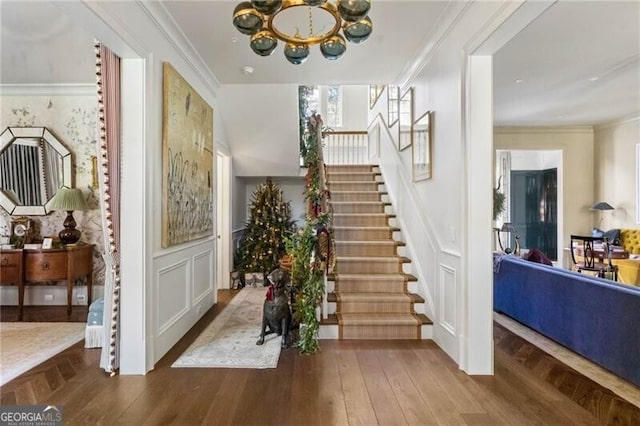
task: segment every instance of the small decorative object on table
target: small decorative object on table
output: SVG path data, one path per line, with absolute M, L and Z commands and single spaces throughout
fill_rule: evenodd
M 50 249 L 52 248 L 53 240 L 52 238 L 48 237 L 47 237 L 43 239 L 42 246 L 43 249 Z

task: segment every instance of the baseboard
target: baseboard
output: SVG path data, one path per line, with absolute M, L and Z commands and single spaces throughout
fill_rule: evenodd
M 67 304 L 67 291 L 66 286 L 62 285 L 56 286 L 31 286 L 27 285 L 25 288 L 24 306 L 35 305 L 33 306 L 46 305 L 51 306 Z M 0 305 L 9 306 L 18 306 L 18 286 L 2 286 L 0 289 Z M 72 297 L 72 305 L 87 305 L 87 293 L 86 286 L 74 286 Z M 92 286 L 92 301 L 103 296 L 104 292 L 104 286 Z

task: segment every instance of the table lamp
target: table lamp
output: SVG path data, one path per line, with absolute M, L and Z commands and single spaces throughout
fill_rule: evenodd
M 596 203 L 589 209 L 592 211 L 599 211 L 601 212 L 610 210 L 614 210 L 615 209 L 611 205 L 606 202 L 602 201 Z M 601 226 L 603 221 L 603 217 L 602 212 L 600 215 L 600 219 L 598 227 L 599 229 Z
M 76 222 L 73 216 L 73 210 L 87 210 L 88 207 L 81 189 L 76 188 L 60 187 L 49 204 L 50 210 L 62 210 L 67 211 L 67 216 L 63 223 L 64 229 L 59 234 L 60 241 L 66 245 L 75 243 L 81 238 L 81 231 L 76 229 Z
M 508 222 L 504 222 L 501 228 L 495 228 L 497 234 L 499 246 L 500 246 L 501 250 L 508 254 L 512 252 L 512 248 L 507 246 L 506 248 L 503 246 L 501 238 L 501 233 L 505 233 L 509 234 L 508 242 L 510 243 L 510 234 L 515 231 L 515 227 L 510 223 Z

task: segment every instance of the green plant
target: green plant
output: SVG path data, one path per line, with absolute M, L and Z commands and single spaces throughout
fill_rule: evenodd
M 499 177 L 497 187 L 493 188 L 493 220 L 495 221 L 505 209 L 505 205 L 506 197 L 504 193 L 500 191 L 501 185 L 502 176 Z
M 500 192 L 499 188 L 493 188 L 493 220 L 497 220 L 497 219 L 504 210 L 505 208 L 505 193 Z

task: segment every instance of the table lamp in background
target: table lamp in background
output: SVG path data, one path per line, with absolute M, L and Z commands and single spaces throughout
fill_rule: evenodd
M 501 237 L 501 233 L 507 233 L 508 235 L 507 242 L 510 243 L 510 234 L 515 231 L 515 227 L 509 222 L 504 222 L 501 228 L 495 228 L 497 235 L 499 245 L 502 251 L 508 254 L 512 253 L 513 249 L 509 246 L 505 247 L 503 246 Z M 516 237 L 519 238 L 517 235 L 516 233 Z
M 596 203 L 589 209 L 592 211 L 600 211 L 600 219 L 598 227 L 599 228 L 601 229 L 602 224 L 603 220 L 603 216 L 602 212 L 605 211 L 613 210 L 615 209 L 611 205 L 606 202 L 602 201 Z
M 66 245 L 75 243 L 81 238 L 81 231 L 75 228 L 76 224 L 73 214 L 73 210 L 87 210 L 88 207 L 81 189 L 76 188 L 60 187 L 52 199 L 49 205 L 49 210 L 62 210 L 67 211 L 67 216 L 63 223 L 64 229 L 59 234 L 60 241 Z

